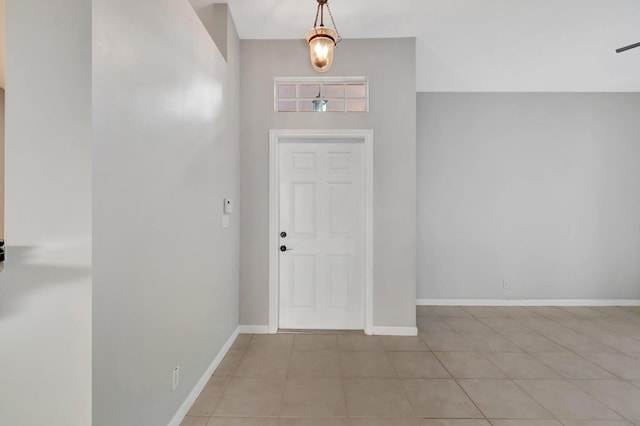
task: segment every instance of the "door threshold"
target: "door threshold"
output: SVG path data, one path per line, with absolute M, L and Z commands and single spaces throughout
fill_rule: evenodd
M 308 329 L 279 329 L 276 334 L 306 334 L 329 335 L 333 335 L 337 334 L 344 335 L 365 335 L 363 330 L 330 330 Z

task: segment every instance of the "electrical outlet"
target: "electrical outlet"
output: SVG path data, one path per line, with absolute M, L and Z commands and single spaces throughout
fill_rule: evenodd
M 505 280 L 503 282 L 503 289 L 510 289 L 511 287 L 511 285 L 509 281 Z
M 177 388 L 179 384 L 180 367 L 178 364 L 172 371 L 172 391 L 173 391 Z

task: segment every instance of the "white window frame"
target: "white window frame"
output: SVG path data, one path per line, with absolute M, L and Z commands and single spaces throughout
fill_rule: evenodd
M 328 112 L 338 112 L 361 113 L 369 112 L 369 87 L 368 78 L 361 76 L 356 76 L 344 77 L 333 76 L 329 77 L 274 77 L 274 112 L 314 112 L 312 111 L 299 111 L 299 101 L 307 98 L 300 98 L 297 86 L 303 84 L 317 84 L 321 86 L 328 84 L 345 84 L 356 83 L 365 85 L 365 111 L 347 111 L 347 99 L 363 99 L 361 98 L 348 98 L 345 90 L 344 100 L 346 108 L 342 111 L 325 111 Z M 285 98 L 296 101 L 296 111 L 279 111 L 278 106 L 278 86 L 283 84 L 296 85 L 296 98 Z

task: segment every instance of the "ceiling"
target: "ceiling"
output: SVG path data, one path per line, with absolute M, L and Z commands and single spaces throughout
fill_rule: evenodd
M 417 91 L 640 91 L 640 48 L 619 54 L 615 54 L 615 48 L 640 41 L 640 0 L 329 0 L 340 33 L 345 38 L 416 37 Z M 280 39 L 303 38 L 315 18 L 316 0 L 227 0 L 241 39 Z M 223 3 L 225 0 L 190 0 L 194 3 Z M 337 49 L 335 61 L 345 60 Z M 381 65 L 388 66 L 381 57 Z

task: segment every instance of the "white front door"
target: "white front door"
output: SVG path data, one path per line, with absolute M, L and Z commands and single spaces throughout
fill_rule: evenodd
M 364 144 L 355 142 L 292 142 L 280 143 L 279 156 L 280 247 L 279 256 L 279 327 L 291 329 L 364 329 L 364 254 L 365 232 Z

